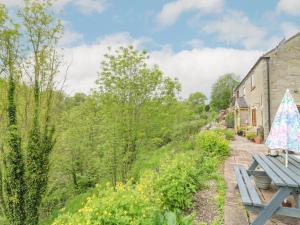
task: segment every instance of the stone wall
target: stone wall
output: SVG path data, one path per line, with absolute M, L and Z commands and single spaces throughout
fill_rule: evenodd
M 296 36 L 283 45 L 278 47 L 279 48 L 270 54 L 270 92 L 271 118 L 272 122 L 286 89 L 289 89 L 294 98 L 297 105 L 300 105 L 300 36 Z
M 264 98 L 265 82 L 264 80 L 266 72 L 266 65 L 264 60 L 260 60 L 258 63 L 250 73 L 246 79 L 240 84 L 239 89 L 238 87 L 240 97 L 244 96 L 245 100 L 249 107 L 248 112 L 248 125 L 253 126 L 252 121 L 252 109 L 256 109 L 256 126 L 264 125 L 265 117 L 265 106 L 264 104 L 266 100 Z M 252 84 L 251 80 L 255 81 Z M 244 91 L 245 89 L 245 93 L 244 95 Z
M 295 100 L 296 104 L 300 106 L 300 35 L 296 35 L 280 46 L 263 56 L 270 57 L 269 63 L 270 83 L 270 104 L 271 124 L 276 113 L 285 91 L 289 89 Z M 240 85 L 238 89 L 241 97 L 243 94 L 243 89 L 245 86 L 246 93 L 244 97 L 249 107 L 249 125 L 252 125 L 252 115 L 251 110 L 256 107 L 257 126 L 262 125 L 265 131 L 265 136 L 267 136 L 269 131 L 268 112 L 268 92 L 267 69 L 267 59 L 262 56 L 247 77 Z M 255 89 L 251 88 L 251 75 L 254 74 L 255 80 Z

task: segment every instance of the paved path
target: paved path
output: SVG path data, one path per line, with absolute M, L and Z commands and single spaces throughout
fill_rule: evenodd
M 248 225 L 253 219 L 256 215 L 247 212 L 242 205 L 238 196 L 238 191 L 236 187 L 236 182 L 234 174 L 233 167 L 235 164 L 244 165 L 248 167 L 252 161 L 251 153 L 266 153 L 267 149 L 265 145 L 257 144 L 250 142 L 244 138 L 238 137 L 231 144 L 232 152 L 230 157 L 225 161 L 225 166 L 224 170 L 225 178 L 227 185 L 227 192 L 225 198 L 225 206 L 224 211 L 225 221 L 225 225 Z M 267 225 L 300 225 L 300 221 L 295 219 L 281 217 L 277 216 L 268 221 Z M 274 194 L 270 191 L 266 192 L 260 192 L 262 198 L 267 200 Z

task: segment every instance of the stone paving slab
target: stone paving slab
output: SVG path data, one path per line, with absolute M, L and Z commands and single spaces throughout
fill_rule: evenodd
M 251 164 L 252 160 L 251 153 L 267 153 L 267 149 L 265 145 L 253 143 L 244 138 L 240 137 L 236 137 L 236 141 L 232 141 L 231 146 L 232 150 L 231 155 L 225 162 L 224 169 L 224 173 L 225 179 L 227 186 L 227 191 L 225 196 L 224 217 L 224 221 L 225 225 L 249 225 L 253 219 L 257 216 L 253 213 L 247 212 L 240 201 L 239 194 L 238 190 L 236 186 L 236 182 L 233 169 L 233 166 L 237 164 L 246 166 L 247 167 Z M 300 225 L 300 221 L 298 219 L 286 218 L 288 217 L 273 216 L 272 219 L 267 222 L 266 225 Z M 268 191 L 262 191 L 261 194 L 263 198 L 267 200 L 271 197 L 274 192 Z

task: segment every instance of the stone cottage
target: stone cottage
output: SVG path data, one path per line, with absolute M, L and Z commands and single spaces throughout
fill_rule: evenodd
M 286 89 L 289 89 L 295 100 L 299 109 L 300 109 L 300 33 L 297 34 L 286 40 L 281 41 L 278 46 L 261 56 L 252 67 L 244 78 L 234 90 L 233 107 L 235 122 L 235 127 L 236 131 L 242 127 L 247 126 L 253 126 L 254 128 L 263 125 L 265 137 L 269 132 L 269 130 L 276 112 Z

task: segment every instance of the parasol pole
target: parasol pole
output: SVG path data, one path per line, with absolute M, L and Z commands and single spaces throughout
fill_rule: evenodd
M 285 150 L 286 154 L 285 161 L 285 165 L 287 169 L 288 166 L 288 150 Z

